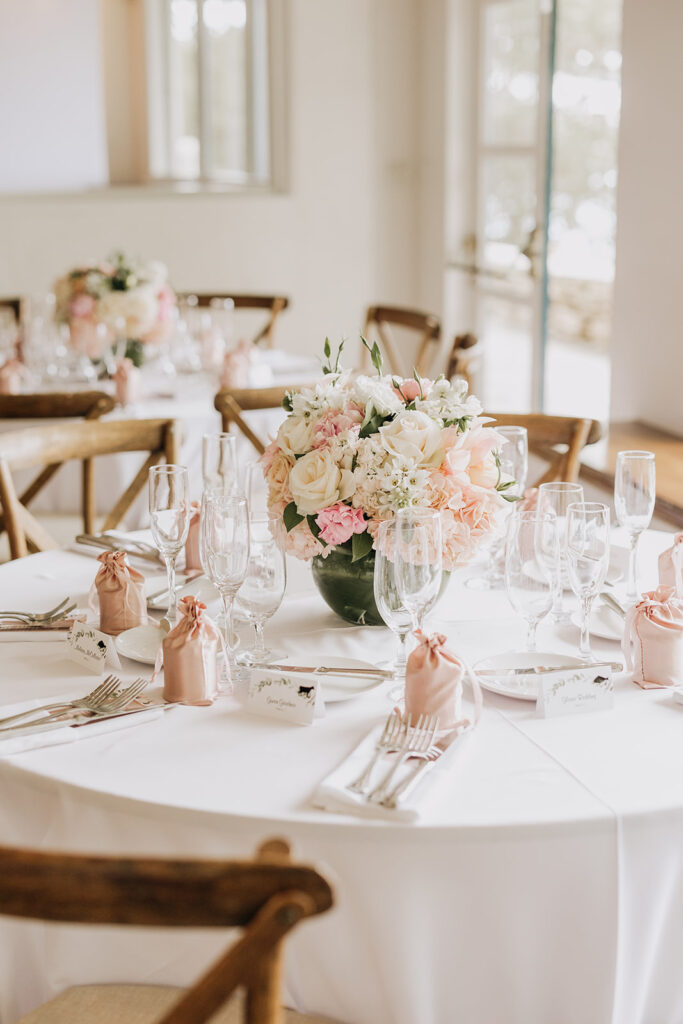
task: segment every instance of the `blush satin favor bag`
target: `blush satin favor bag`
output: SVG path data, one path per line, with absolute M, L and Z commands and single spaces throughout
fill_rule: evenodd
M 217 654 L 221 639 L 220 632 L 211 618 L 204 614 L 207 606 L 193 596 L 187 596 L 180 601 L 178 608 L 182 618 L 162 640 L 164 675 L 164 700 L 192 705 L 207 705 L 213 702 L 218 692 Z
M 123 631 L 147 623 L 147 613 L 144 575 L 126 563 L 126 553 L 122 551 L 106 551 L 97 556 L 101 564 L 90 593 L 95 589 L 99 599 L 100 621 L 100 630 L 111 635 L 117 635 Z
M 441 634 L 426 635 L 419 630 L 414 634 L 419 643 L 409 656 L 406 669 L 405 692 L 405 713 L 411 717 L 414 723 L 421 714 L 439 716 L 439 731 L 466 728 L 476 724 L 480 718 L 483 702 L 481 689 L 478 681 L 467 664 L 446 647 L 447 638 Z M 463 682 L 467 677 L 474 697 L 474 720 L 463 718 L 462 711 Z
M 623 643 L 623 651 L 628 667 L 632 672 L 634 681 L 644 689 L 678 685 L 683 684 L 683 600 L 678 599 L 673 588 L 660 586 L 656 591 L 643 594 L 641 599 L 627 614 Z
M 683 531 L 675 535 L 672 546 L 661 554 L 658 561 L 659 581 L 660 586 L 673 587 L 679 599 L 683 599 Z
M 201 507 L 199 502 L 191 502 L 190 506 L 191 510 L 190 522 L 187 539 L 185 546 L 185 570 L 201 570 L 202 566 L 200 556 L 200 529 Z

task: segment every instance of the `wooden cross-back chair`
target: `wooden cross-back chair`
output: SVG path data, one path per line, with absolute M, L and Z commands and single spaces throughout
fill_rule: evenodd
M 274 344 L 274 330 L 276 321 L 280 314 L 289 307 L 290 301 L 288 297 L 280 295 L 263 295 L 232 293 L 194 293 L 185 293 L 181 298 L 190 299 L 195 299 L 197 307 L 209 307 L 213 300 L 232 300 L 235 310 L 264 311 L 267 315 L 267 320 L 250 341 L 255 345 L 262 344 L 271 349 Z
M 223 389 L 215 395 L 214 405 L 222 417 L 223 431 L 228 432 L 233 423 L 251 443 L 259 454 L 263 454 L 265 447 L 264 443 L 253 431 L 243 417 L 243 413 L 247 411 L 271 409 L 280 407 L 287 393 L 296 389 L 296 385 L 290 385 L 265 388 Z
M 447 379 L 452 381 L 456 377 L 460 377 L 466 380 L 468 386 L 468 390 L 472 390 L 475 376 L 478 372 L 481 364 L 482 345 L 476 336 L 470 332 L 456 336 L 447 361 L 445 375 Z
M 102 528 L 108 530 L 116 527 L 146 484 L 150 468 L 163 460 L 170 463 L 178 462 L 179 441 L 177 425 L 174 420 L 152 419 L 148 420 L 117 420 L 56 424 L 0 433 L 0 503 L 9 540 L 11 558 L 23 557 L 30 550 L 45 550 L 59 546 L 27 508 L 17 495 L 12 475 L 13 470 L 26 469 L 74 460 L 92 459 L 102 455 L 124 452 L 148 452 L 148 456 L 130 484 L 107 515 Z
M 522 426 L 527 428 L 529 451 L 549 463 L 547 470 L 531 486 L 537 486 L 545 482 L 560 480 L 574 483 L 578 478 L 581 464 L 580 459 L 582 449 L 587 445 L 596 443 L 602 437 L 602 428 L 598 421 L 586 418 L 576 418 L 538 414 L 502 414 L 486 411 L 485 415 L 491 417 L 496 421 L 490 426 Z
M 101 391 L 85 391 L 72 393 L 51 393 L 0 395 L 0 419 L 40 419 L 83 418 L 87 420 L 97 419 L 112 410 L 116 404 L 113 397 Z M 94 496 L 94 471 L 92 459 L 84 459 L 82 463 L 82 512 L 85 533 L 92 533 L 94 529 L 95 501 Z M 19 500 L 26 508 L 52 478 L 64 462 L 59 461 L 45 467 L 20 496 Z M 0 519 L 0 531 L 4 528 Z
M 17 322 L 20 323 L 22 316 L 24 301 L 21 297 L 0 297 L 0 308 L 7 308 L 12 311 Z
M 283 939 L 301 920 L 327 911 L 334 901 L 329 884 L 314 868 L 290 862 L 288 845 L 280 839 L 263 843 L 253 861 L 140 859 L 86 856 L 7 849 L 0 849 L 0 914 L 55 922 L 179 928 L 241 928 L 243 933 L 192 987 L 186 990 L 162 986 L 132 985 L 96 985 L 71 988 L 23 1018 L 23 1024 L 118 1024 L 203 1024 L 211 1018 L 212 1024 L 279 1024 L 321 1020 L 297 1014 L 283 1016 L 280 1003 Z M 223 1008 L 238 987 L 247 989 L 244 1003 Z
M 387 360 L 391 372 L 403 377 L 412 375 L 414 367 L 421 376 L 426 376 L 431 369 L 438 351 L 441 332 L 440 320 L 434 315 L 414 310 L 387 306 L 372 306 L 367 309 L 363 334 L 370 343 L 376 334 L 383 357 Z M 391 330 L 392 326 L 408 329 L 416 335 L 416 356 L 401 354 Z M 361 366 L 368 367 L 369 354 L 363 345 L 361 356 Z

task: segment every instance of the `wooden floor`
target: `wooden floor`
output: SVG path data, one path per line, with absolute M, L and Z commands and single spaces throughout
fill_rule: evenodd
M 656 457 L 657 499 L 656 512 L 662 519 L 683 528 L 683 438 L 636 421 L 610 424 L 607 438 L 598 444 L 586 448 L 583 452 L 581 478 L 613 488 L 617 452 L 625 450 L 645 450 L 654 452 Z

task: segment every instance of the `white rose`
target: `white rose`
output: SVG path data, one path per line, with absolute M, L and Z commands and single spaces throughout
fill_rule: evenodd
M 312 446 L 315 431 L 315 427 L 311 420 L 301 416 L 291 415 L 280 426 L 277 436 L 277 441 L 281 449 L 287 454 L 292 456 L 301 455 L 309 451 Z
M 352 495 L 355 488 L 355 480 L 351 471 L 339 468 L 329 451 L 325 449 L 317 449 L 299 458 L 291 471 L 289 479 L 289 487 L 298 510 L 301 515 L 312 514 L 348 498 Z
M 444 454 L 441 444 L 441 430 L 439 424 L 422 412 L 414 411 L 407 411 L 380 428 L 379 432 L 383 446 L 390 455 L 412 462 L 417 465 L 439 465 L 443 460 Z

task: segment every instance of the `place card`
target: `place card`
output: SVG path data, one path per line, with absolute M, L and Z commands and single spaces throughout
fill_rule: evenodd
M 116 669 L 121 668 L 119 657 L 115 647 L 113 637 L 84 623 L 75 623 L 66 639 L 67 652 L 69 657 L 95 674 L 101 674 L 106 664 Z
M 277 671 L 255 667 L 250 672 L 245 709 L 251 713 L 274 718 L 300 725 L 309 725 L 323 713 L 323 702 L 318 679 L 314 674 Z
M 565 715 L 612 709 L 614 702 L 614 694 L 611 668 L 608 665 L 585 667 L 578 666 L 570 671 L 566 669 L 538 674 L 538 693 L 536 711 L 539 717 L 554 717 Z

